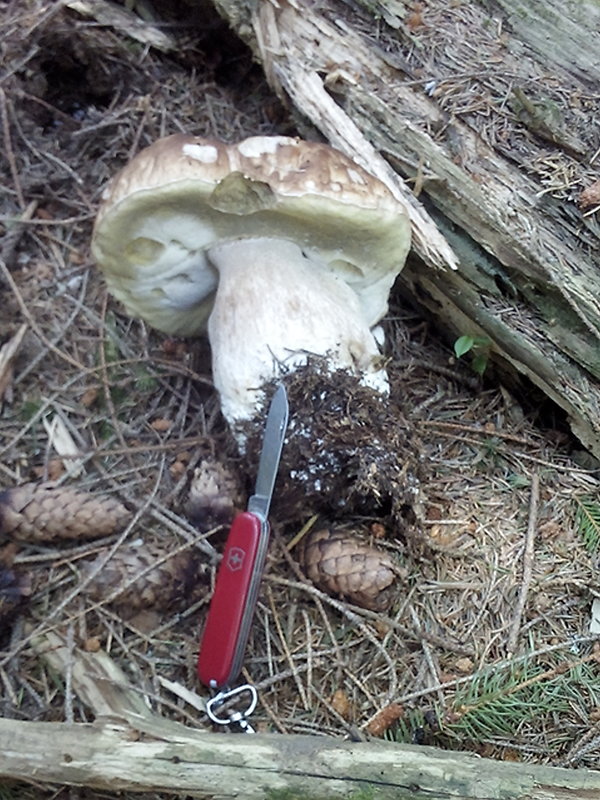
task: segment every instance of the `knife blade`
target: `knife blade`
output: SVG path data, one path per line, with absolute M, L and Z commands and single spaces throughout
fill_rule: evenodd
M 254 494 L 249 499 L 247 509 L 234 519 L 228 535 L 200 645 L 197 668 L 199 679 L 207 686 L 216 690 L 228 686 L 239 676 L 258 596 L 259 588 L 267 552 L 270 530 L 268 515 L 286 430 L 289 412 L 286 388 L 281 384 L 274 393 L 267 416 Z

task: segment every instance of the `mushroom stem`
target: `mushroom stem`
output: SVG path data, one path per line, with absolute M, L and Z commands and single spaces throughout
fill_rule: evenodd
M 209 261 L 219 271 L 219 284 L 208 327 L 213 357 L 213 379 L 220 394 L 223 413 L 232 427 L 255 416 L 263 401 L 261 388 L 269 381 L 306 363 L 311 356 L 324 356 L 330 370 L 343 369 L 359 377 L 362 384 L 386 394 L 388 390 L 388 382 L 377 343 L 362 314 L 357 294 L 343 280 L 336 278 L 328 267 L 307 255 L 297 244 L 283 239 L 260 237 L 230 241 L 211 247 L 208 252 Z

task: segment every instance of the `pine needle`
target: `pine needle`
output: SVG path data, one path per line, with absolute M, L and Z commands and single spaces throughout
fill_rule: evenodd
M 596 703 L 599 695 L 597 665 L 599 654 L 595 651 L 575 661 L 561 661 L 549 670 L 526 660 L 512 663 L 507 670 L 491 669 L 474 676 L 473 681 L 456 694 L 453 705 L 452 720 L 445 728 L 445 732 L 452 735 L 477 741 L 496 737 L 514 737 L 521 726 L 531 720 L 550 714 L 566 713 L 578 705 L 583 710 Z
M 556 720 L 578 710 L 582 716 L 587 715 L 589 708 L 600 705 L 600 686 L 598 678 L 599 651 L 594 651 L 576 660 L 562 659 L 551 667 L 538 663 L 533 659 L 521 658 L 475 674 L 469 683 L 464 684 L 444 708 L 437 704 L 428 710 L 420 708 L 408 709 L 387 737 L 399 742 L 412 743 L 425 739 L 439 745 L 456 746 L 456 742 L 478 742 L 502 739 L 516 742 L 530 730 L 543 727 L 543 719 L 552 715 L 556 727 Z
M 576 497 L 574 499 L 577 509 L 575 519 L 576 528 L 583 543 L 588 551 L 593 554 L 600 550 L 600 504 L 591 497 Z

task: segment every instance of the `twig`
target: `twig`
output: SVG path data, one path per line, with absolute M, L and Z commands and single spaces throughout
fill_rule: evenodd
M 47 612 L 43 620 L 38 623 L 36 627 L 10 649 L 0 660 L 0 666 L 5 665 L 28 645 L 35 637 L 47 634 L 60 624 L 57 620 L 61 611 L 68 607 L 71 602 L 82 593 L 86 586 L 92 582 L 126 540 L 138 522 L 143 516 L 153 499 L 153 495 L 158 489 L 160 478 L 159 473 L 158 480 L 149 496 L 134 515 L 129 523 L 108 550 L 105 556 L 84 579 L 65 595 L 55 607 Z M 70 620 L 74 620 L 104 603 L 108 603 L 124 590 L 144 573 L 142 572 L 94 605 L 70 616 Z
M 2 127 L 5 154 L 9 165 L 15 191 L 20 208 L 25 212 L 26 205 L 20 181 L 18 168 L 12 144 L 8 114 L 8 106 L 5 92 L 0 87 L 0 120 Z
M 532 577 L 534 554 L 535 535 L 537 526 L 539 501 L 539 475 L 534 472 L 531 476 L 531 490 L 528 525 L 523 560 L 523 570 L 521 586 L 516 608 L 507 640 L 507 653 L 509 657 L 514 653 L 521 628 L 521 623 L 526 604 Z
M 432 679 L 435 685 L 439 685 L 440 681 L 439 674 L 439 670 L 434 660 L 429 643 L 423 639 L 420 644 Z M 409 611 L 415 627 L 419 628 L 419 622 L 417 614 L 412 604 L 409 607 Z M 443 693 L 441 689 L 437 693 L 439 702 L 442 707 L 443 704 Z
M 106 359 L 106 340 L 110 338 L 110 332 L 107 325 L 106 320 L 108 296 L 105 291 L 102 303 L 101 317 L 103 329 L 103 338 L 99 350 L 99 354 L 101 370 L 101 378 L 104 398 L 110 417 L 113 429 L 121 446 L 124 450 L 125 457 L 128 461 L 130 466 L 134 467 L 131 455 L 128 451 L 128 446 L 125 440 L 117 414 L 111 391 L 111 387 L 108 369 Z
M 576 475 L 594 475 L 598 474 L 598 469 L 589 469 L 573 466 L 569 464 L 561 464 L 558 460 L 550 461 L 546 460 L 521 452 L 516 453 L 503 448 L 503 443 L 498 445 L 497 450 L 507 459 L 512 457 L 521 459 L 545 468 L 559 472 Z M 457 436 L 450 432 L 442 430 L 435 431 L 435 436 L 448 439 L 463 444 L 471 444 L 481 448 L 483 441 L 466 436 Z M 497 432 L 491 433 L 473 428 L 472 432 L 486 434 L 488 437 L 502 439 L 507 437 Z M 424 425 L 424 421 L 418 421 L 419 426 Z M 532 441 L 527 444 L 532 446 Z
M 427 371 L 428 373 L 432 372 L 465 385 L 469 388 L 476 390 L 480 388 L 481 382 L 479 378 L 465 374 L 459 369 L 454 369 L 437 363 L 433 361 L 417 361 L 413 358 L 409 359 L 395 358 L 393 360 L 394 368 L 404 368 Z
M 592 661 L 599 662 L 600 658 L 600 654 L 595 647 L 592 652 L 573 661 L 567 661 L 557 664 L 556 666 L 535 675 L 509 687 L 503 693 L 505 697 L 511 696 L 532 686 L 541 683 L 549 682 L 560 676 L 565 674 L 583 665 Z M 461 707 L 461 715 L 463 716 L 477 709 L 480 703 L 473 702 L 469 704 L 463 704 Z M 469 677 L 475 680 L 476 673 Z
M 508 659 L 493 665 L 493 669 L 497 671 L 510 668 L 520 662 L 530 661 L 536 658 L 540 658 L 559 651 L 573 648 L 574 645 L 580 645 L 589 644 L 595 641 L 597 637 L 587 636 L 553 645 L 526 653 L 513 659 Z M 471 682 L 486 670 L 485 669 L 471 674 L 416 691 L 408 692 L 396 699 L 399 704 L 411 702 L 436 693 L 440 690 L 446 691 Z M 520 684 L 518 688 L 522 689 L 526 686 L 541 679 L 546 680 L 557 675 L 559 671 L 555 668 L 540 675 L 536 676 L 525 683 Z M 586 657 L 575 664 L 570 664 L 569 669 L 581 663 L 597 659 L 597 653 Z M 564 666 L 559 669 L 564 670 Z
M 10 270 L 13 266 L 13 261 L 16 250 L 22 235 L 26 229 L 25 223 L 30 221 L 37 207 L 38 204 L 35 200 L 30 202 L 20 216 L 15 219 L 5 233 L 1 251 L 1 257 Z
M 526 446 L 535 447 L 538 443 L 528 438 L 509 433 L 499 429 L 488 429 L 471 425 L 450 422 L 439 420 L 421 420 L 416 423 L 420 426 L 430 428 L 440 428 L 445 430 L 462 432 L 490 437 L 494 437 Z
M 125 34 L 134 40 L 142 44 L 148 45 L 164 52 L 177 51 L 177 43 L 174 38 L 151 23 L 137 16 L 134 12 L 103 0 L 66 0 L 65 5 L 83 16 L 95 19 L 100 25 L 113 28 L 121 34 Z
M 294 664 L 281 624 L 277 610 L 271 587 L 267 585 L 267 593 L 269 602 L 278 635 L 281 643 L 285 658 L 293 672 L 293 675 L 303 707 L 306 711 L 310 709 L 307 696 L 305 692 L 304 687 L 299 677 L 294 671 Z
M 10 396 L 13 379 L 13 362 L 18 351 L 27 329 L 26 325 L 22 324 L 13 337 L 0 348 L 0 403 L 6 393 Z
M 74 722 L 73 702 L 74 700 L 73 683 L 73 666 L 75 646 L 75 641 L 74 626 L 72 622 L 67 625 L 67 629 L 65 643 L 66 649 L 66 654 L 64 676 L 65 681 L 64 696 L 65 721 L 69 724 Z
M 558 765 L 564 767 L 572 766 L 576 763 L 592 749 L 600 743 L 600 721 L 598 721 L 577 740 L 571 747 L 568 752 Z
M 27 320 L 31 328 L 35 333 L 46 348 L 74 367 L 81 371 L 85 371 L 85 367 L 79 362 L 64 352 L 48 339 L 37 322 L 26 303 L 6 264 L 0 258 L 0 271 L 5 281 L 9 286 L 13 293 L 22 313 Z

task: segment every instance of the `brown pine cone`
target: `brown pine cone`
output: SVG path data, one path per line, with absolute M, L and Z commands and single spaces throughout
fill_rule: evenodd
M 195 471 L 190 485 L 188 499 L 186 505 L 186 512 L 191 522 L 197 526 L 200 530 L 205 531 L 217 526 L 230 524 L 242 502 L 239 482 L 231 470 L 221 463 L 212 458 L 206 458 Z
M 96 495 L 62 487 L 54 487 L 50 484 L 29 483 L 0 492 L 0 538 L 34 542 L 81 538 L 89 539 L 107 536 L 126 526 L 131 516 L 129 511 L 119 502 L 112 497 Z
M 110 597 L 122 586 L 122 590 L 111 602 L 129 615 L 145 609 L 162 610 L 178 599 L 188 600 L 202 581 L 202 573 L 208 574 L 208 566 L 200 564 L 196 553 L 186 551 L 167 558 L 168 550 L 157 546 L 143 543 L 124 547 L 116 552 L 83 589 L 84 593 L 96 603 Z M 95 571 L 107 555 L 103 553 L 81 569 L 83 578 Z
M 374 611 L 382 611 L 388 608 L 392 599 L 393 587 L 398 571 L 391 558 L 384 552 L 371 546 L 349 531 L 331 528 L 326 528 L 310 532 L 302 541 L 300 547 L 299 560 L 309 579 L 317 586 L 329 594 L 338 594 L 355 604 Z

